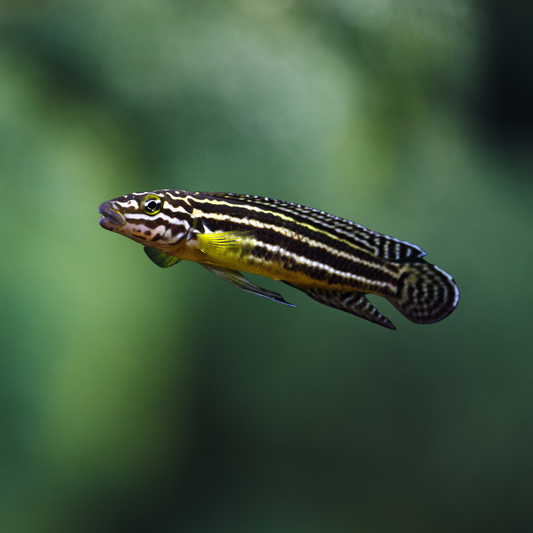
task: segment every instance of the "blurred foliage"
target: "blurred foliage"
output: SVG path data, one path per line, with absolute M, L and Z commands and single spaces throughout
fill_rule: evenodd
M 0 526 L 1 532 L 140 531 L 241 532 L 527 531 L 533 527 L 529 494 L 533 492 L 532 285 L 532 133 L 533 37 L 527 22 L 531 3 L 461 0 L 248 0 L 187 2 L 176 0 L 0 0 L 0 155 L 2 249 L 0 299 Z M 101 202 L 129 192 L 161 188 L 229 191 L 265 195 L 314 206 L 422 246 L 431 261 L 453 274 L 463 293 L 458 310 L 445 321 L 427 328 L 409 323 L 386 302 L 373 298 L 399 328 L 393 333 L 315 303 L 301 293 L 267 280 L 260 282 L 298 304 L 297 311 L 241 293 L 191 263 L 164 271 L 153 267 L 136 244 L 100 229 L 96 209 Z

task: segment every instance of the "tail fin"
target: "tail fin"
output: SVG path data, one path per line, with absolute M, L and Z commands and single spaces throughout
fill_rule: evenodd
M 439 268 L 422 260 L 421 262 L 405 263 L 399 273 L 397 298 L 389 298 L 392 304 L 407 318 L 413 322 L 421 324 L 429 324 L 437 322 L 447 317 L 457 306 L 459 299 L 459 290 L 453 278 L 448 274 Z

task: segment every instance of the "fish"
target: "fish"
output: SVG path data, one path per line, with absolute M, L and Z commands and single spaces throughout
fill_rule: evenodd
M 367 298 L 367 294 L 375 294 L 386 299 L 409 320 L 418 324 L 431 324 L 443 320 L 456 308 L 459 301 L 459 290 L 454 280 L 448 273 L 424 260 L 425 252 L 418 246 L 368 229 L 356 223 L 310 207 L 265 197 L 235 193 L 203 192 L 164 189 L 155 191 L 132 193 L 101 203 L 99 224 L 105 229 L 127 237 L 143 245 L 146 255 L 159 267 L 168 268 L 184 260 L 193 261 L 242 290 L 294 308 L 279 293 L 259 287 L 247 279 L 242 272 L 256 274 L 282 282 L 302 291 L 314 300 L 390 329 L 396 329 L 390 320 L 381 314 Z

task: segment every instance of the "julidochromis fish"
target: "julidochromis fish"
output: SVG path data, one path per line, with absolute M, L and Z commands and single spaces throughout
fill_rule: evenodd
M 241 271 L 282 281 L 304 292 L 320 303 L 355 315 L 391 329 L 395 329 L 391 321 L 379 313 L 364 295 L 373 294 L 387 298 L 407 319 L 420 324 L 436 323 L 446 317 L 456 308 L 459 298 L 458 287 L 450 275 L 424 260 L 425 252 L 417 246 L 370 230 L 358 224 L 313 208 L 259 196 L 210 192 L 189 192 L 178 190 L 160 190 L 151 192 L 132 193 L 103 203 L 99 208 L 101 226 L 143 244 L 146 254 L 159 267 L 169 267 L 184 259 L 196 262 L 241 289 L 290 306 L 280 294 L 258 287 L 242 275 Z

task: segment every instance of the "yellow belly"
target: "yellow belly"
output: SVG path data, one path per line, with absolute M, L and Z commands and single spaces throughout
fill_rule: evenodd
M 248 245 L 238 248 L 225 249 L 217 253 L 206 254 L 199 249 L 198 240 L 191 240 L 163 251 L 169 254 L 184 260 L 207 264 L 237 271 L 259 275 L 275 280 L 282 281 L 298 286 L 339 291 L 354 291 L 354 286 L 346 284 L 331 284 L 323 280 L 318 280 L 305 273 L 285 268 L 281 261 L 267 261 L 254 256 L 251 252 L 253 245 Z

